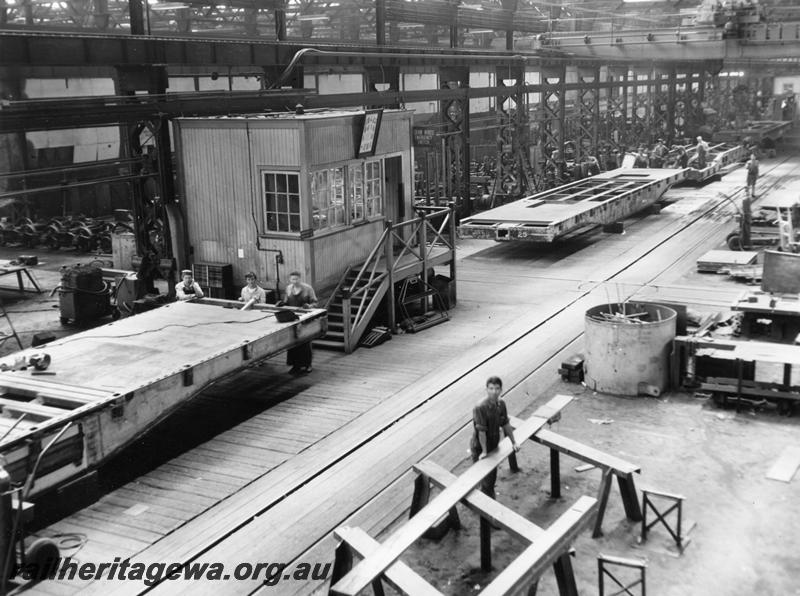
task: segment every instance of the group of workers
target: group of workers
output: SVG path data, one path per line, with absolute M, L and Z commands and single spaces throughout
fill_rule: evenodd
M 283 300 L 279 301 L 275 306 L 283 306 L 305 308 L 316 308 L 318 299 L 312 286 L 301 281 L 301 273 L 294 270 L 289 276 L 289 282 L 285 289 Z M 267 304 L 267 293 L 259 284 L 255 272 L 248 272 L 245 276 L 245 286 L 241 289 L 239 301 L 244 303 L 240 310 L 250 310 L 255 304 Z M 308 342 L 289 349 L 287 353 L 287 365 L 291 366 L 290 374 L 300 374 L 312 372 L 312 344 Z M 194 280 L 192 271 L 187 269 L 181 272 L 182 279 L 175 287 L 175 293 L 178 301 L 187 301 L 204 298 L 204 293 L 199 284 Z
M 640 145 L 634 156 L 634 168 L 663 168 L 667 167 L 678 168 L 688 167 L 690 160 L 689 154 L 685 146 L 676 145 L 669 149 L 662 138 L 658 138 L 656 144 L 648 151 L 645 145 Z M 702 136 L 697 136 L 694 157 L 694 167 L 701 169 L 707 167 L 709 156 L 709 146 Z

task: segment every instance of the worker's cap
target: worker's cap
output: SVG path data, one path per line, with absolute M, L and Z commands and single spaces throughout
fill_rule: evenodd
M 188 269 L 185 269 L 181 271 L 181 275 L 193 275 L 192 271 Z
M 697 140 L 699 141 L 703 140 L 703 137 L 701 136 L 697 136 Z
M 658 142 L 663 142 L 663 139 L 662 138 L 658 138 L 657 141 Z

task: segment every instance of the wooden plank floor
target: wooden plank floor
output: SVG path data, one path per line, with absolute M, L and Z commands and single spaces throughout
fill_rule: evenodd
M 673 238 L 698 211 L 666 210 L 660 215 L 632 221 L 626 236 L 585 237 L 557 247 L 479 244 L 488 247 L 460 260 L 459 266 L 459 303 L 451 321 L 416 335 L 398 336 L 377 349 L 361 349 L 349 356 L 316 351 L 314 374 L 292 379 L 280 361 L 274 360 L 212 387 L 190 407 L 195 414 L 219 412 L 218 405 L 231 400 L 248 400 L 264 410 L 103 497 L 96 504 L 43 530 L 37 535 L 86 535 L 85 545 L 73 555 L 79 561 L 107 562 L 118 556 L 141 562 L 208 561 L 290 561 L 315 546 L 334 528 L 402 476 L 409 466 L 465 427 L 478 380 L 496 367 L 498 354 L 507 360 L 507 383 L 515 384 L 582 333 L 582 312 L 608 295 L 625 297 L 669 290 L 671 296 L 688 296 L 714 302 L 714 292 L 699 294 L 682 279 L 679 266 L 659 277 L 659 270 L 625 265 L 652 252 L 663 241 L 687 263 L 733 225 L 729 217 L 702 219 L 703 233 L 691 237 L 705 239 L 690 246 Z M 77 581 L 51 582 L 30 592 L 53 593 L 140 593 L 145 587 L 139 582 L 96 582 L 90 586 Z M 174 594 L 178 587 L 212 593 L 246 593 L 259 588 L 258 583 L 228 582 L 206 587 L 168 582 L 154 591 Z M 388 499 L 396 505 L 369 514 L 373 524 L 397 515 L 396 508 L 407 506 L 407 488 Z M 715 191 L 703 189 L 697 206 L 713 199 Z M 659 253 L 656 263 L 675 263 Z

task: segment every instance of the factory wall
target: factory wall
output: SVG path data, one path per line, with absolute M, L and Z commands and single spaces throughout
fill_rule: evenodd
M 104 159 L 113 159 L 119 157 L 119 127 L 101 127 L 27 132 L 26 137 L 31 149 L 29 157 L 31 167 L 46 167 L 96 161 Z M 114 95 L 114 85 L 112 79 L 98 78 L 27 78 L 25 82 L 24 93 L 28 99 L 36 99 Z

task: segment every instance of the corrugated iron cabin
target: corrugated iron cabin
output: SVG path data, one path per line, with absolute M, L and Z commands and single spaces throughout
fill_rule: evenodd
M 181 267 L 200 262 L 229 263 L 233 266 L 234 285 L 242 285 L 245 272 L 256 271 L 263 287 L 274 290 L 278 278 L 283 287 L 290 271 L 297 270 L 320 292 L 335 286 L 346 267 L 364 261 L 381 235 L 386 221 L 401 222 L 413 217 L 412 198 L 411 112 L 401 110 L 369 111 L 326 111 L 301 114 L 289 113 L 228 117 L 180 118 L 175 120 L 175 139 L 186 229 L 186 249 Z M 282 265 L 275 259 L 278 249 L 283 259 Z M 376 138 L 368 139 L 370 131 L 376 131 Z

